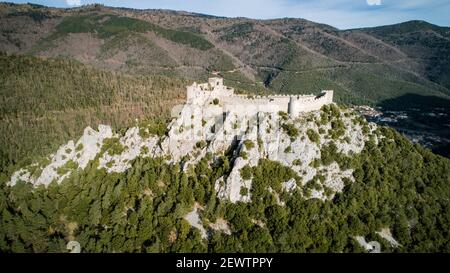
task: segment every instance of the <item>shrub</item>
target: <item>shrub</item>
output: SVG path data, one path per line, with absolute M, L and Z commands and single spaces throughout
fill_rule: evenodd
M 283 120 L 287 120 L 288 118 L 288 113 L 287 113 L 283 111 L 279 111 L 278 114 Z
M 312 179 L 305 184 L 305 187 L 308 189 L 313 190 L 313 189 L 317 191 L 320 191 L 322 188 L 321 184 L 318 181 L 318 179 L 314 178 Z
M 362 131 L 364 135 L 368 135 L 370 131 L 369 126 L 366 124 L 364 124 L 362 128 Z
M 294 138 L 298 137 L 299 133 L 298 129 L 292 124 L 290 124 L 284 123 L 286 124 L 282 124 L 282 128 L 287 134 L 289 136 L 293 138 Z
M 255 145 L 253 141 L 249 140 L 245 140 L 244 142 L 245 148 L 248 150 L 252 150 L 250 149 L 254 148 Z
M 240 174 L 242 178 L 242 179 L 247 180 L 251 179 L 252 177 L 252 170 L 250 166 L 247 165 L 245 166 L 240 170 Z
M 140 150 L 140 153 L 143 154 L 147 154 L 149 152 L 149 148 L 146 146 L 142 146 Z
M 334 104 L 332 104 L 328 107 L 330 108 L 330 112 L 331 116 L 335 118 L 339 118 L 340 116 L 340 110 L 338 106 Z
M 321 111 L 327 114 L 329 113 L 330 108 L 328 104 L 325 105 L 324 104 L 321 108 Z
M 199 141 L 195 144 L 196 148 L 202 149 L 206 147 L 206 145 L 207 145 L 205 141 L 201 140 L 203 141 Z
M 239 154 L 240 156 L 241 157 L 246 160 L 247 158 L 248 160 L 248 156 L 247 152 L 246 152 L 243 150 L 241 150 Z
M 345 133 L 346 128 L 345 125 L 341 119 L 336 119 L 331 122 L 331 127 L 332 127 L 329 133 L 334 140 L 335 138 L 335 140 L 344 135 Z
M 140 120 L 138 124 L 139 130 L 139 135 L 143 138 L 147 138 L 151 136 L 152 135 L 161 136 L 167 135 L 168 125 L 166 120 L 159 118 L 155 118 L 157 119 L 145 119 L 141 121 Z
M 315 143 L 320 144 L 320 136 L 317 132 L 312 129 L 308 129 L 307 131 L 307 135 L 310 141 Z
M 302 163 L 301 159 L 296 159 L 293 161 L 293 165 L 297 166 L 301 166 L 302 164 Z
M 318 168 L 320 167 L 322 163 L 321 160 L 322 159 L 313 159 L 315 160 L 311 161 L 310 166 L 317 169 Z
M 82 150 L 83 149 L 83 145 L 81 142 L 80 145 L 79 143 L 75 149 L 76 152 L 78 152 Z
M 114 160 L 107 162 L 106 165 L 107 168 L 112 168 L 114 164 Z
M 248 189 L 245 187 L 241 187 L 240 190 L 240 195 L 245 196 L 249 195 L 248 194 Z
M 329 187 L 323 186 L 324 190 L 324 195 L 328 197 L 329 198 L 333 195 L 334 191 Z
M 263 147 L 263 143 L 262 139 L 258 137 L 257 141 L 259 149 L 262 149 Z
M 115 137 L 111 138 L 108 138 L 103 141 L 103 143 L 102 152 L 107 151 L 109 155 L 114 156 L 112 155 L 117 155 L 121 154 L 124 150 L 125 149 L 121 143 L 120 142 L 119 138 Z
M 57 171 L 58 175 L 63 175 L 72 170 L 76 170 L 78 167 L 78 163 L 75 162 L 71 160 L 69 160 L 66 164 L 58 168 L 57 167 L 56 173 Z

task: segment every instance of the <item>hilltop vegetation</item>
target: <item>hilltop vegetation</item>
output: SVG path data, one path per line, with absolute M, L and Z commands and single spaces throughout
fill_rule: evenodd
M 0 84 L 1 88 L 0 97 L 0 148 L 0 169 L 19 162 L 29 163 L 30 157 L 46 155 L 71 138 L 80 134 L 85 127 L 89 125 L 96 128 L 98 124 L 110 124 L 117 128 L 125 128 L 134 124 L 136 119 L 167 118 L 171 106 L 184 101 L 186 81 L 159 76 L 131 76 L 98 70 L 73 61 L 62 59 L 43 59 L 30 56 L 19 56 L 0 54 Z

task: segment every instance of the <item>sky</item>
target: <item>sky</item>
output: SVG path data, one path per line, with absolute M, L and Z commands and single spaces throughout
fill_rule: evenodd
M 29 0 L 23 1 L 5 0 L 9 2 L 20 3 L 29 2 L 49 6 L 66 8 L 95 3 L 103 4 L 108 6 L 144 9 L 166 9 L 187 11 L 218 16 L 235 17 L 245 17 L 257 19 L 268 19 L 289 17 L 294 18 L 304 18 L 315 22 L 324 23 L 342 29 L 378 26 L 398 23 L 411 20 L 422 20 L 442 26 L 450 26 L 450 0 L 93 0 Z

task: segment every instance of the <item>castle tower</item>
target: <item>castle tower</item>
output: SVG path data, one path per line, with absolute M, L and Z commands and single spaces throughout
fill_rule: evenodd
M 301 107 L 297 97 L 293 96 L 290 96 L 290 99 L 288 105 L 288 112 L 291 117 L 295 117 L 298 116 Z
M 187 101 L 188 103 L 192 103 L 195 99 L 196 97 L 196 93 L 198 90 L 198 86 L 196 82 L 195 82 L 191 85 L 186 87 L 187 93 L 186 91 Z
M 215 77 L 213 77 L 208 79 L 209 85 L 210 85 L 212 89 L 223 87 L 223 79 L 221 78 Z
M 333 90 L 324 90 L 323 93 L 325 93 L 325 100 L 326 104 L 329 104 L 333 102 Z

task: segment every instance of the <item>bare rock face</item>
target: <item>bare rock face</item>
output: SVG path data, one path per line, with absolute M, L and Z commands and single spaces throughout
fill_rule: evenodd
M 80 253 L 81 251 L 81 247 L 79 242 L 75 241 L 69 241 L 67 244 L 66 249 L 70 251 L 70 253 Z
M 364 249 L 369 253 L 381 253 L 382 251 L 380 243 L 378 241 L 374 241 L 368 242 L 366 240 L 363 236 L 355 236 L 354 238 L 363 249 Z M 389 243 L 391 247 L 396 248 L 403 246 L 397 242 L 397 241 L 392 235 L 389 227 L 386 227 L 381 229 L 382 230 L 376 232 L 381 238 L 385 240 Z
M 381 253 L 381 247 L 380 243 L 376 241 L 366 242 L 365 238 L 361 236 L 356 236 L 355 239 L 361 247 L 363 247 L 367 252 L 372 253 Z
M 89 127 L 86 128 L 82 136 L 76 143 L 71 140 L 67 144 L 63 145 L 57 150 L 56 154 L 50 156 L 49 159 L 50 163 L 45 166 L 41 166 L 38 164 L 30 165 L 35 169 L 32 174 L 29 167 L 16 171 L 12 176 L 9 185 L 13 186 L 19 181 L 29 182 L 36 186 L 39 185 L 47 185 L 54 181 L 58 183 L 62 182 L 67 177 L 75 170 L 79 168 L 84 169 L 97 155 L 100 152 L 104 139 L 113 137 L 111 127 L 99 124 L 98 131 L 96 131 Z
M 234 203 L 239 201 L 244 202 L 249 202 L 251 198 L 249 193 L 251 188 L 251 179 L 244 180 L 241 176 L 240 170 L 246 165 L 247 161 L 241 158 L 237 158 L 234 165 L 232 170 L 225 183 L 224 187 L 219 188 L 218 196 L 222 198 L 227 199 Z M 246 188 L 248 191 L 247 195 L 241 195 L 241 188 Z
M 128 129 L 124 136 L 119 139 L 120 143 L 123 148 L 123 152 L 119 154 L 111 154 L 107 152 L 103 154 L 99 161 L 99 168 L 105 168 L 109 172 L 123 172 L 131 167 L 130 162 L 139 156 L 145 157 L 150 156 L 161 155 L 161 149 L 157 145 L 159 138 L 156 136 L 151 136 L 147 138 L 142 138 L 139 133 L 140 128 L 136 127 L 131 127 L 133 128 Z
M 207 234 L 206 230 L 203 225 L 198 213 L 198 210 L 201 209 L 201 208 L 197 202 L 194 206 L 193 210 L 191 212 L 184 216 L 184 219 L 189 222 L 190 225 L 198 229 L 199 229 L 200 232 L 203 239 L 207 239 Z
M 214 230 L 218 231 L 222 231 L 224 233 L 228 235 L 231 235 L 231 231 L 230 229 L 227 221 L 221 218 L 219 219 L 217 219 L 215 223 L 211 223 L 209 226 Z
M 215 187 L 219 197 L 234 202 L 250 202 L 251 179 L 245 181 L 240 174 L 240 170 L 245 166 L 256 166 L 261 158 L 278 162 L 294 170 L 302 179 L 304 185 L 315 177 L 319 172 L 323 174 L 325 179 L 323 185 L 334 193 L 342 191 L 344 184 L 343 179 L 347 178 L 353 182 L 353 170 L 341 170 L 338 164 L 334 162 L 327 166 L 314 167 L 311 162 L 321 159 L 321 148 L 332 143 L 337 147 L 337 151 L 346 155 L 356 154 L 361 152 L 368 138 L 362 131 L 362 126 L 355 124 L 350 116 L 342 120 L 347 129 L 341 138 L 336 141 L 324 134 L 320 135 L 319 143 L 314 142 L 309 139 L 307 131 L 312 130 L 318 134 L 319 130 L 317 123 L 312 121 L 320 117 L 320 111 L 314 111 L 294 119 L 281 118 L 279 114 L 258 113 L 258 128 L 254 127 L 247 128 L 246 133 L 242 136 L 243 140 L 238 145 L 232 170 L 228 177 L 223 177 L 216 181 Z M 292 137 L 280 127 L 280 123 L 292 125 L 298 132 L 298 136 Z M 323 190 L 312 190 L 310 198 L 328 199 L 335 195 L 326 196 Z M 297 186 L 295 181 L 285 181 L 284 188 L 288 191 L 296 190 Z M 252 149 L 246 149 L 243 143 L 253 140 L 255 144 Z M 322 130 L 327 131 L 331 129 L 331 124 L 322 125 Z M 242 187 L 247 189 L 245 197 L 241 195 Z M 376 127 L 372 124 L 369 129 L 373 131 Z M 248 120 L 250 117 L 241 117 L 241 120 Z M 241 155 L 243 150 L 245 157 Z
M 399 243 L 397 241 L 393 236 L 391 232 L 390 228 L 384 228 L 380 230 L 382 231 L 375 232 L 381 237 L 390 243 L 391 246 L 395 248 L 396 248 L 403 246 Z
M 98 168 L 103 168 L 108 172 L 123 172 L 132 167 L 131 162 L 138 157 L 164 157 L 169 164 L 182 164 L 184 172 L 191 165 L 195 165 L 208 154 L 212 157 L 211 163 L 226 152 L 231 155 L 231 171 L 216 181 L 215 189 L 219 198 L 234 202 L 251 202 L 252 177 L 243 179 L 241 172 L 243 168 L 257 166 L 262 158 L 278 162 L 292 169 L 300 177 L 301 181 L 287 180 L 283 185 L 284 190 L 291 192 L 312 180 L 320 173 L 323 178 L 322 185 L 330 191 L 326 194 L 324 189 L 313 189 L 306 198 L 328 199 L 333 197 L 334 193 L 342 191 L 345 177 L 353 182 L 353 169 L 341 170 L 336 161 L 328 165 L 313 166 L 314 161 L 321 159 L 321 149 L 332 143 L 340 154 L 351 155 L 360 153 L 369 137 L 364 133 L 361 125 L 354 121 L 354 116 L 350 114 L 339 117 L 346 129 L 338 139 L 331 138 L 328 133 L 332 128 L 330 123 L 320 124 L 316 121 L 320 118 L 321 110 L 302 114 L 294 118 L 278 113 L 230 111 L 224 114 L 217 105 L 210 104 L 201 107 L 186 105 L 182 108 L 179 117 L 171 122 L 168 135 L 163 137 L 148 134 L 148 129 L 136 127 L 129 128 L 123 136 L 113 134 L 109 126 L 99 125 L 98 132 L 87 126 L 82 136 L 77 142 L 71 141 L 60 147 L 56 153 L 50 156 L 47 165 L 36 163 L 26 168 L 16 171 L 12 176 L 9 185 L 14 185 L 19 181 L 29 182 L 35 185 L 47 185 L 54 181 L 60 183 L 76 169 L 83 169 L 93 160 L 98 158 Z M 115 139 L 120 147 L 119 152 L 111 152 L 108 147 L 103 147 L 105 139 Z M 317 140 L 311 140 L 307 131 L 313 131 L 319 136 Z M 369 124 L 369 131 L 373 132 L 377 127 L 373 124 Z M 296 131 L 295 136 L 286 127 Z M 143 138 L 142 130 L 146 133 Z
M 297 188 L 296 180 L 292 178 L 292 179 L 289 180 L 283 183 L 283 190 L 288 191 L 286 192 L 291 192 Z
M 103 140 L 107 138 L 113 137 L 112 130 L 109 126 L 103 125 L 99 125 L 97 132 L 89 127 L 85 129 L 84 134 L 76 144 L 75 149 L 79 148 L 82 150 L 75 151 L 77 159 L 80 154 L 78 162 L 80 167 L 84 169 L 90 161 L 94 159 L 100 151 L 103 144 Z

